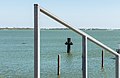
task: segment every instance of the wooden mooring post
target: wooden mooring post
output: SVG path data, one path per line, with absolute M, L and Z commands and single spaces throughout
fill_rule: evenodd
M 101 69 L 104 69 L 104 51 L 102 49 L 102 58 L 101 65 Z
M 57 75 L 60 75 L 60 53 L 58 56 L 58 66 L 57 71 Z
M 64 44 L 67 45 L 67 53 L 70 53 L 71 47 L 71 45 L 73 45 L 72 41 L 71 43 L 71 38 L 67 38 L 67 42 Z

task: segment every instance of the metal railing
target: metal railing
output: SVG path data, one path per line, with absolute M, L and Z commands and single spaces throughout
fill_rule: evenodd
M 120 54 L 119 54 L 115 51 L 105 45 L 91 36 L 80 30 L 67 23 L 53 14 L 41 7 L 37 4 L 34 4 L 34 58 L 35 56 L 34 61 L 34 68 L 35 66 L 34 71 L 34 76 L 35 78 L 39 78 L 40 68 L 39 66 L 40 62 L 39 64 L 40 58 L 39 59 L 40 54 L 40 50 L 39 49 L 40 43 L 39 39 L 41 38 L 38 38 L 40 34 L 39 35 L 40 31 L 39 33 L 40 29 L 39 28 L 39 22 L 38 24 L 39 20 L 39 12 L 41 12 L 51 18 L 55 20 L 63 25 L 68 28 L 82 36 L 82 64 L 83 78 L 88 78 L 87 75 L 87 40 L 89 40 L 94 43 L 106 50 L 111 53 L 115 55 L 116 57 L 116 78 L 120 78 Z

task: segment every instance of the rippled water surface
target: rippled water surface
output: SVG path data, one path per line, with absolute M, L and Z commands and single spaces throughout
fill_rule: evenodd
M 41 43 L 40 44 L 40 77 L 43 78 L 82 78 L 82 41 L 82 37 L 75 33 L 69 30 L 41 30 L 40 38 Z M 0 30 L 0 78 L 33 78 L 34 72 L 34 59 L 33 36 L 33 30 Z M 104 68 L 105 69 L 101 70 L 101 54 L 102 48 L 99 47 L 94 44 L 88 40 L 88 77 L 91 78 L 115 78 L 115 56 L 105 50 L 104 51 Z M 106 30 L 86 30 L 84 31 L 91 35 L 97 39 L 110 47 L 115 50 L 118 48 L 118 43 L 120 43 L 120 31 L 118 30 L 114 30 L 110 31 Z M 69 36 L 72 40 L 73 44 L 71 48 L 71 53 L 69 54 L 66 53 L 66 46 L 65 44 L 66 40 Z M 57 57 L 59 53 L 61 56 L 61 73 L 59 77 L 57 75 Z
M 41 30 L 41 49 L 40 70 L 41 68 L 40 77 L 43 78 L 82 78 L 82 47 L 81 40 L 82 42 L 82 37 L 75 33 L 69 30 Z M 101 56 L 102 48 L 99 47 L 94 44 L 88 40 L 88 78 L 115 78 L 115 56 L 105 50 L 104 51 L 104 69 L 101 70 Z M 120 31 L 118 30 L 85 30 L 85 32 L 86 32 L 92 36 L 110 47 L 115 50 L 118 48 L 118 44 L 120 41 Z M 71 38 L 73 43 L 72 47 L 71 48 L 71 53 L 69 54 L 66 53 L 66 47 L 65 43 L 67 38 Z M 61 56 L 61 73 L 60 77 L 57 76 L 57 55 L 60 54 Z
M 31 78 L 35 77 L 33 75 L 34 70 L 33 66 L 34 67 L 33 50 L 33 31 L 31 30 L 0 30 L 0 78 Z

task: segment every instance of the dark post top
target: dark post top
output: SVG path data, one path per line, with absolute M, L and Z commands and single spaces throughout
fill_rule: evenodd
M 34 4 L 34 6 L 38 6 L 38 4 Z
M 72 41 L 71 43 L 71 38 L 67 38 L 67 43 L 66 41 L 65 45 L 73 45 Z

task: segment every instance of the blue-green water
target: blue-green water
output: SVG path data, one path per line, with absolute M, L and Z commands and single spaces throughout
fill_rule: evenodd
M 34 44 L 33 39 L 33 31 L 29 30 L 0 30 L 0 78 L 34 78 L 34 72 L 33 74 L 34 70 L 34 55 L 33 55 L 34 53 L 33 42 Z
M 58 78 L 57 73 L 57 55 L 60 54 L 61 56 L 61 74 L 59 78 L 82 78 L 82 50 L 81 39 L 82 37 L 75 33 L 69 30 L 41 30 L 41 34 L 40 36 L 41 40 L 40 47 L 40 77 L 43 78 Z M 34 72 L 34 60 L 33 37 L 33 30 L 0 30 L 0 78 L 33 78 Z M 89 41 L 88 42 L 88 77 L 91 78 L 115 78 L 115 59 L 113 59 L 115 56 L 105 51 L 104 60 L 104 70 L 101 70 L 101 52 L 102 48 L 99 47 Z M 120 43 L 120 31 L 118 30 L 109 31 L 105 30 L 86 30 L 85 32 L 89 33 L 91 35 L 100 41 L 101 41 L 110 47 L 115 50 L 116 49 L 118 48 L 118 43 Z M 71 50 L 71 54 L 67 54 L 66 51 L 66 46 L 64 43 L 67 41 L 65 40 L 69 37 L 72 38 L 73 45 L 72 46 Z
M 81 46 L 82 37 L 75 33 L 69 30 L 41 30 L 41 45 L 40 49 L 41 53 L 40 65 L 40 71 L 41 69 L 40 76 L 41 78 L 82 78 L 82 44 Z M 93 42 L 88 41 L 88 78 L 115 78 L 115 56 L 110 53 L 106 51 L 103 52 L 105 52 L 104 59 L 104 70 L 101 70 L 101 54 L 102 48 L 99 47 L 92 43 Z M 116 49 L 118 48 L 118 43 L 120 43 L 120 31 L 118 30 L 109 31 L 107 30 L 88 30 L 84 31 L 91 35 L 97 39 L 110 47 L 115 50 Z M 66 46 L 64 43 L 67 41 L 65 40 L 69 37 L 72 38 L 73 46 L 72 44 L 71 54 L 67 54 L 66 51 Z M 57 76 L 57 55 L 60 54 L 61 56 L 61 73 L 60 77 Z

